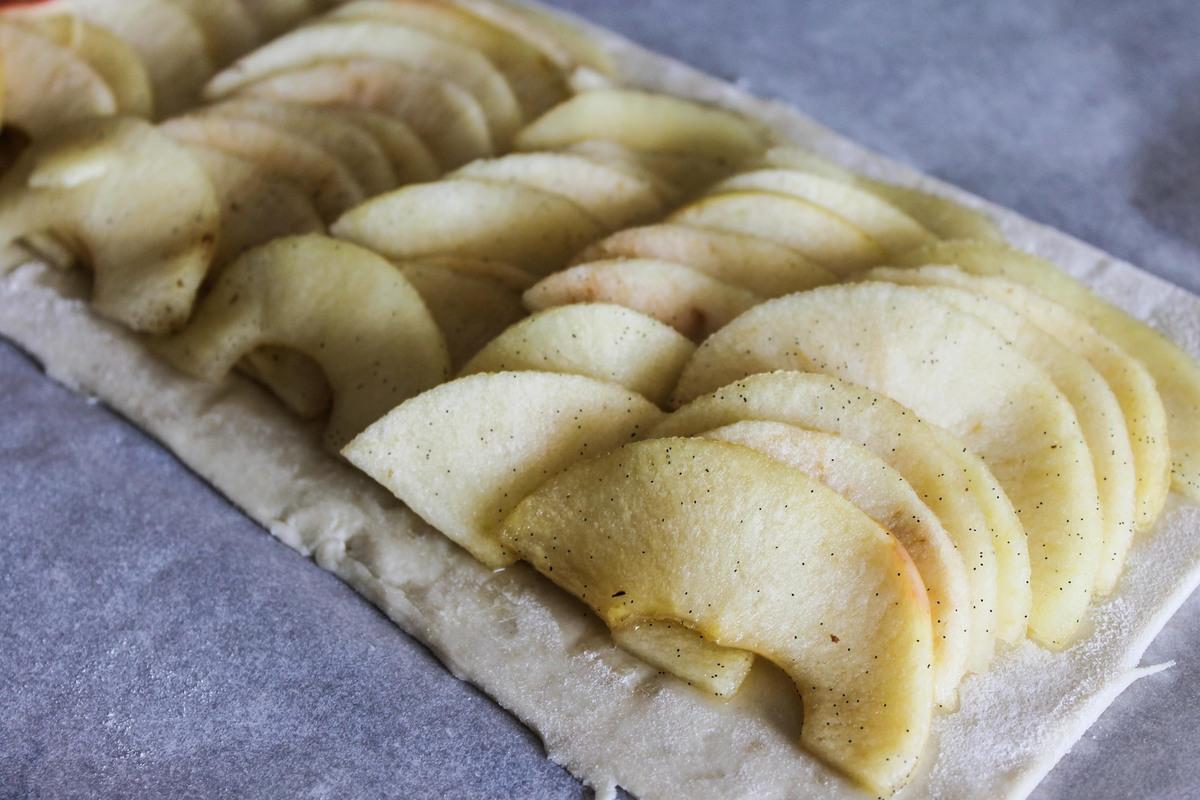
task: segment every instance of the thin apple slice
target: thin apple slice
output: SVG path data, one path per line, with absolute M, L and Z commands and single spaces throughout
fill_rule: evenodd
M 450 176 L 479 180 L 517 183 L 561 195 L 576 203 L 610 229 L 619 229 L 659 216 L 663 211 L 663 205 L 651 184 L 613 168 L 574 154 L 559 152 L 539 152 L 535 153 L 516 153 L 493 159 L 480 159 L 457 170 Z
M 702 159 L 695 157 L 666 155 L 635 150 L 615 142 L 596 139 L 588 139 L 568 145 L 559 151 L 580 155 L 597 163 L 617 169 L 629 175 L 651 184 L 664 203 L 672 207 L 678 205 L 694 187 L 694 182 L 706 180 L 710 159 Z M 724 176 L 730 172 L 728 165 L 719 165 L 714 174 Z M 686 165 L 690 171 L 685 172 L 679 165 Z M 710 185 L 715 180 L 707 180 L 702 186 Z M 670 163 L 670 167 L 660 167 L 663 162 Z
M 993 470 L 1018 513 L 1029 540 L 1033 603 L 1029 623 L 1030 635 L 1046 646 L 1060 649 L 1070 643 L 1090 602 L 1103 552 L 1103 526 L 1093 463 L 1073 409 L 1047 376 L 994 330 L 970 315 L 939 302 L 917 288 L 878 283 L 820 288 L 769 301 L 751 310 L 704 342 L 679 382 L 694 397 L 747 375 L 779 369 L 807 369 L 862 383 L 895 399 L 961 438 Z
M 441 173 L 441 169 L 436 158 L 431 150 L 407 123 L 400 119 L 373 110 L 350 107 L 322 108 L 323 113 L 349 121 L 372 136 L 388 158 L 398 185 L 435 180 Z
M 942 196 L 907 187 L 871 179 L 853 172 L 808 150 L 792 147 L 780 147 L 769 150 L 764 160 L 768 166 L 802 170 L 867 190 L 903 211 L 939 238 L 1003 242 L 1004 238 L 998 227 L 987 215 Z
M 153 93 L 147 69 L 130 44 L 105 29 L 70 14 L 21 17 L 21 23 L 29 26 L 50 40 L 79 54 L 104 81 L 112 92 L 118 113 L 150 119 L 154 116 Z M 22 61 L 21 80 L 36 83 L 32 77 L 32 62 Z M 49 98 L 39 95 L 39 102 L 46 105 L 55 104 Z
M 180 3 L 199 25 L 204 35 L 212 63 L 218 67 L 226 65 L 252 50 L 264 40 L 258 24 L 243 0 L 175 0 Z
M 454 83 L 394 63 L 362 59 L 319 63 L 264 77 L 239 89 L 238 95 L 264 96 L 319 105 L 342 105 L 376 111 L 408 123 L 436 156 L 443 169 L 450 169 L 494 153 L 494 144 L 483 110 L 472 95 Z
M 576 205 L 560 196 L 525 186 L 459 179 L 407 186 L 368 201 L 345 213 L 332 227 L 333 234 L 358 243 L 396 260 L 435 256 L 462 256 L 501 260 L 540 276 L 560 268 L 572 254 L 604 234 L 601 224 Z
M 487 258 L 456 256 L 430 256 L 410 259 L 406 259 L 403 263 L 450 269 L 470 276 L 486 278 L 498 283 L 503 287 L 521 292 L 536 283 L 536 278 L 528 272 L 505 262 Z
M 479 274 L 473 275 L 435 263 L 403 262 L 398 265 L 401 272 L 417 290 L 445 337 L 452 369 L 456 371 L 490 341 L 510 326 L 527 315 L 519 292 L 508 287 L 500 280 Z
M 460 7 L 435 0 L 354 0 L 329 13 L 326 18 L 378 20 L 391 22 L 419 30 L 478 51 L 492 61 L 512 86 L 526 118 L 532 119 L 566 99 L 570 93 L 563 71 L 525 39 Z
M 140 331 L 163 332 L 180 326 L 188 318 L 196 292 L 214 255 L 220 223 L 220 210 L 215 190 L 201 166 L 183 148 L 145 121 L 125 116 L 84 120 L 60 128 L 31 145 L 0 181 L 0 249 L 30 234 L 48 234 L 89 264 L 93 272 L 92 305 L 98 313 Z
M 473 50 L 409 28 L 376 21 L 327 21 L 301 28 L 278 38 L 244 57 L 214 77 L 204 91 L 209 100 L 226 97 L 250 83 L 270 75 L 323 62 L 360 59 L 380 60 L 397 64 L 461 86 L 477 100 L 486 115 L 493 138 L 499 146 L 506 146 L 522 122 L 522 114 L 512 89 L 504 78 L 484 56 Z
M 605 302 L 628 307 L 660 321 L 696 342 L 704 339 L 749 308 L 761 302 L 763 298 L 748 291 L 719 281 L 689 267 L 655 259 L 615 259 L 578 265 L 549 275 L 524 293 L 524 302 L 532 311 L 573 303 Z
M 1171 488 L 1193 500 L 1200 501 L 1200 366 L 1195 357 L 1151 327 L 1100 298 L 1085 286 L 1051 263 L 1014 248 L 990 243 L 968 242 L 944 242 L 906 255 L 900 265 L 952 264 L 970 273 L 1004 278 L 1026 286 L 1080 316 L 1127 353 L 1135 354 L 1153 377 L 1165 410 L 1171 461 Z
M 332 390 L 320 364 L 302 352 L 287 347 L 263 345 L 247 353 L 237 362 L 236 367 L 239 371 L 265 386 L 295 415 L 304 420 L 315 419 L 328 411 L 332 402 Z
M 250 160 L 267 173 L 278 176 L 295 184 L 312 201 L 324 221 L 335 219 L 346 210 L 359 204 L 365 199 L 365 192 L 346 166 L 317 146 L 278 127 L 253 120 L 232 118 L 209 114 L 191 114 L 170 119 L 160 125 L 162 132 L 179 141 L 207 147 Z
M 931 631 L 928 602 L 921 581 L 903 547 L 876 523 L 835 492 L 796 470 L 742 446 L 702 439 L 665 439 L 631 444 L 599 458 L 582 461 L 548 481 L 520 503 L 505 522 L 501 534 L 504 544 L 615 627 L 633 616 L 677 621 L 719 645 L 756 652 L 781 667 L 794 682 L 803 702 L 802 746 L 876 793 L 889 794 L 906 780 L 924 747 L 932 717 Z
M 216 192 L 220 206 L 221 222 L 217 249 L 213 259 L 213 268 L 217 269 L 233 260 L 247 250 L 282 236 L 324 231 L 324 226 L 310 199 L 293 184 L 261 170 L 252 161 L 198 145 L 184 144 L 185 149 L 205 171 Z
M 259 345 L 280 345 L 297 349 L 320 364 L 332 389 L 332 406 L 324 442 L 335 450 L 403 401 L 443 381 L 450 371 L 443 337 L 413 286 L 386 260 L 352 244 L 317 235 L 281 238 L 247 253 L 224 270 L 198 308 L 191 323 L 179 335 L 155 343 L 155 351 L 176 367 L 204 380 L 220 380 L 240 359 Z
M 673 620 L 643 618 L 634 616 L 625 620 L 611 628 L 611 635 L 617 645 L 663 671 L 685 681 L 688 685 L 718 697 L 730 697 L 738 691 L 754 666 L 755 656 L 750 651 L 720 646 L 710 641 L 701 634 L 684 624 Z
M 657 405 L 665 405 L 685 364 L 695 349 L 694 345 L 675 330 L 653 318 L 622 306 L 603 303 L 582 303 L 555 307 L 537 313 L 512 326 L 491 341 L 462 367 L 460 375 L 488 372 L 531 370 L 577 374 L 617 383 L 648 398 Z
M 517 559 L 498 539 L 498 527 L 518 502 L 548 478 L 588 455 L 603 453 L 640 435 L 663 417 L 654 404 L 616 384 L 576 375 L 534 372 L 507 372 L 474 375 L 448 382 L 401 404 L 353 440 L 342 452 L 349 461 L 387 488 L 429 523 L 490 567 L 510 565 Z
M 616 67 L 610 55 L 591 37 L 574 26 L 546 12 L 506 0 L 449 0 L 454 5 L 464 9 L 525 39 L 540 50 L 562 69 L 572 71 L 582 66 L 606 75 L 616 73 Z
M 297 26 L 316 12 L 312 0 L 241 0 L 258 27 L 264 40 L 271 39 Z
M 771 142 L 771 134 L 757 121 L 728 110 L 669 95 L 628 89 L 599 89 L 580 93 L 546 113 L 521 131 L 514 143 L 517 150 L 555 150 L 584 141 L 596 139 L 612 141 L 635 150 L 716 159 L 733 165 L 761 155 Z
M 661 223 L 618 231 L 588 247 L 574 257 L 572 265 L 616 258 L 647 258 L 673 262 L 693 268 L 724 283 L 744 288 L 760 296 L 770 298 L 837 281 L 833 273 L 794 250 L 767 239 L 750 235 L 725 232 L 668 223 Z
M 238 97 L 209 106 L 195 113 L 257 121 L 301 137 L 333 156 L 348 169 L 368 197 L 396 188 L 398 181 L 386 154 L 374 138 L 351 122 L 334 114 L 325 113 L 306 105 L 262 98 L 244 98 Z
M 770 192 L 754 191 L 736 191 L 703 198 L 678 210 L 669 217 L 667 222 L 725 232 L 752 235 L 768 239 L 798 251 L 840 277 L 849 276 L 887 260 L 887 254 L 880 245 L 847 221 L 823 208 L 800 198 Z
M 953 542 L 939 520 L 900 473 L 863 446 L 833 434 L 809 430 L 784 423 L 764 421 L 745 421 L 707 431 L 704 437 L 743 445 L 802 471 L 839 493 L 894 535 L 915 563 L 928 595 L 933 629 L 934 702 L 951 709 L 957 705 L 957 688 L 966 670 L 970 651 L 970 599 L 966 568 Z
M 910 216 L 874 194 L 850 184 L 799 170 L 777 169 L 763 169 L 741 173 L 726 179 L 713 187 L 709 193 L 753 190 L 773 192 L 801 198 L 824 208 L 843 218 L 875 240 L 890 254 L 898 254 L 934 241 L 935 237 Z
M 33 28 L 14 21 L 0 19 L 0 61 L 7 79 L 4 89 L 4 124 L 16 127 L 29 137 L 35 140 L 63 125 L 77 120 L 115 114 L 118 109 L 115 93 L 99 73 L 90 66 L 83 56 L 67 46 L 60 44 Z
M 997 511 L 995 499 L 1007 500 L 995 487 L 995 479 L 979 459 L 951 434 L 925 421 L 892 400 L 862 386 L 815 373 L 777 372 L 752 376 L 693 401 L 668 416 L 650 435 L 655 436 L 692 436 L 743 421 L 774 421 L 834 434 L 867 448 L 901 475 L 933 511 L 953 541 L 963 563 L 969 587 L 970 670 L 981 671 L 989 664 L 997 636 L 1010 642 L 1024 637 L 1030 604 L 1029 559 L 1025 547 L 1025 535 L 1011 506 Z

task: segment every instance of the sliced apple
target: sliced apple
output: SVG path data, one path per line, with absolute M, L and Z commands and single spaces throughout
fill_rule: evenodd
M 383 149 L 372 136 L 344 118 L 301 104 L 252 97 L 230 99 L 207 107 L 196 113 L 208 114 L 236 119 L 254 120 L 304 138 L 343 163 L 369 197 L 395 188 L 399 182 Z
M 100 73 L 93 69 L 80 54 L 32 28 L 14 21 L 0 19 L 0 61 L 7 79 L 4 89 L 4 124 L 16 127 L 29 137 L 36 140 L 63 125 L 77 120 L 115 114 L 118 108 L 115 95 Z
M 964 564 L 970 593 L 970 670 L 981 671 L 990 661 L 996 636 L 1011 642 L 1024 637 L 1030 604 L 1029 563 L 1023 531 L 1010 505 L 1005 513 L 986 513 L 996 497 L 995 479 L 978 458 L 955 437 L 889 399 L 865 387 L 815 373 L 779 372 L 751 376 L 684 405 L 651 432 L 653 436 L 700 435 L 707 431 L 743 421 L 774 421 L 834 434 L 864 446 L 901 474 L 939 519 L 955 545 Z
M 610 229 L 618 229 L 653 218 L 663 213 L 663 205 L 651 184 L 613 168 L 574 154 L 558 152 L 516 153 L 493 159 L 481 159 L 459 169 L 450 176 L 479 180 L 517 183 L 561 195 L 576 203 Z
M 177 327 L 187 319 L 197 290 L 214 255 L 220 223 L 220 211 L 216 192 L 201 166 L 183 148 L 144 121 L 123 116 L 80 121 L 60 128 L 32 144 L 0 181 L 0 249 L 31 234 L 49 235 L 90 265 L 93 272 L 92 304 L 98 313 L 140 331 L 163 332 Z
M 754 665 L 755 657 L 751 651 L 719 646 L 685 624 L 672 620 L 644 618 L 635 616 L 624 620 L 611 628 L 612 638 L 617 645 L 659 669 L 684 681 L 689 685 L 718 697 L 730 697 L 738 691 Z
M 330 220 L 363 201 L 366 193 L 346 166 L 322 149 L 302 138 L 277 127 L 253 120 L 224 117 L 213 114 L 190 114 L 170 119 L 160 125 L 161 131 L 178 141 L 207 147 L 250 160 L 263 171 L 290 181 L 300 188 L 312 202 L 323 219 Z
M 472 95 L 454 83 L 393 63 L 363 59 L 319 63 L 264 77 L 239 89 L 238 95 L 264 96 L 319 105 L 344 105 L 376 111 L 396 118 L 409 125 L 436 156 L 444 170 L 493 154 L 494 144 L 483 109 Z
M 680 209 L 669 217 L 667 222 L 725 232 L 752 235 L 771 240 L 798 251 L 840 277 L 851 275 L 887 260 L 887 254 L 880 245 L 847 221 L 823 208 L 802 199 L 772 192 L 750 191 L 735 191 L 706 197 Z
M 491 341 L 462 368 L 460 375 L 488 372 L 529 370 L 578 374 L 617 383 L 648 398 L 657 405 L 665 405 L 686 362 L 694 351 L 694 345 L 673 329 L 653 318 L 622 306 L 603 303 L 582 303 L 555 307 L 539 312 L 512 326 Z
M 1082 317 L 1124 351 L 1136 355 L 1153 377 L 1166 412 L 1171 464 L 1171 488 L 1194 500 L 1200 501 L 1200 366 L 1195 357 L 1151 327 L 1100 298 L 1085 286 L 1049 262 L 1014 248 L 990 243 L 968 242 L 946 242 L 907 254 L 901 265 L 953 264 L 970 273 L 1004 278 L 1022 284 Z
M 323 113 L 339 117 L 356 125 L 374 138 L 389 160 L 398 185 L 435 180 L 442 172 L 436 158 L 431 150 L 407 123 L 400 119 L 373 110 L 349 107 L 323 108 Z
M 346 458 L 392 492 L 419 515 L 488 566 L 497 567 L 513 563 L 517 558 L 498 539 L 498 527 L 518 502 L 547 479 L 575 462 L 632 440 L 660 420 L 662 413 L 649 401 L 616 384 L 576 375 L 534 372 L 507 372 L 473 375 L 446 383 L 405 402 L 354 439 L 343 451 Z
M 286 347 L 271 345 L 262 345 L 247 353 L 237 362 L 236 369 L 266 387 L 295 415 L 306 420 L 317 418 L 328 411 L 332 402 L 332 390 L 320 364 L 300 351 Z
M 273 38 L 295 27 L 315 13 L 314 3 L 310 0 L 243 0 L 245 6 L 258 27 L 264 40 Z
M 795 683 L 803 703 L 802 745 L 875 793 L 890 793 L 907 779 L 925 745 L 931 721 L 932 658 L 929 610 L 924 588 L 903 547 L 880 526 L 832 490 L 796 470 L 742 446 L 702 439 L 664 439 L 628 445 L 607 455 L 577 463 L 523 500 L 505 522 L 501 534 L 505 545 L 615 626 L 633 616 L 679 621 L 719 645 L 756 652 L 781 667 Z
M 769 145 L 772 136 L 757 121 L 728 110 L 669 95 L 628 89 L 601 89 L 580 93 L 546 113 L 521 131 L 514 143 L 517 150 L 551 150 L 594 139 L 609 140 L 636 150 L 717 159 L 733 165 L 761 155 Z
M 473 257 L 501 260 L 540 276 L 561 267 L 575 251 L 604 235 L 603 226 L 575 204 L 560 196 L 525 186 L 459 179 L 407 186 L 372 199 L 344 214 L 332 227 L 333 233 L 397 260 L 443 255 Z
M 864 232 L 878 243 L 890 254 L 902 253 L 933 241 L 935 237 L 909 215 L 872 193 L 847 183 L 799 170 L 777 169 L 764 169 L 741 173 L 720 182 L 709 191 L 713 194 L 752 190 L 773 192 L 800 198 L 833 212 Z
M 1090 601 L 1103 551 L 1103 526 L 1093 463 L 1073 409 L 1047 376 L 995 331 L 970 315 L 939 302 L 917 288 L 878 283 L 820 288 L 769 301 L 751 310 L 704 342 L 680 380 L 693 397 L 744 376 L 779 369 L 809 369 L 867 385 L 893 398 L 958 436 L 990 466 L 1017 510 L 1029 540 L 1033 603 L 1029 623 L 1030 635 L 1048 647 L 1061 648 L 1069 644 Z
M 176 336 L 156 342 L 155 351 L 175 366 L 201 379 L 216 380 L 224 376 L 238 360 L 260 345 L 280 345 L 297 349 L 320 364 L 332 389 L 332 407 L 324 441 L 335 450 L 401 402 L 445 380 L 450 368 L 442 335 L 415 290 L 391 263 L 357 246 L 318 235 L 279 238 L 242 256 L 222 272 L 187 328 Z
M 413 29 L 377 21 L 327 21 L 304 27 L 284 35 L 251 53 L 214 77 L 204 91 L 209 100 L 226 97 L 248 84 L 270 75 L 329 61 L 368 59 L 391 62 L 461 86 L 478 101 L 487 118 L 491 132 L 498 145 L 506 146 L 522 122 L 522 114 L 512 89 L 504 78 L 484 56 L 473 50 Z
M 693 268 L 727 284 L 739 286 L 763 297 L 775 297 L 835 282 L 837 278 L 828 270 L 812 261 L 797 251 L 761 237 L 665 223 L 620 230 L 590 246 L 575 256 L 571 263 L 578 264 L 614 258 L 647 258 L 673 262 Z
M 449 0 L 454 5 L 464 9 L 525 39 L 538 48 L 562 69 L 571 70 L 583 66 L 603 74 L 615 74 L 616 68 L 610 55 L 591 37 L 576 27 L 546 12 L 506 0 Z
M 694 341 L 702 340 L 763 299 L 748 291 L 719 281 L 689 267 L 652 259 L 614 259 L 578 265 L 549 275 L 524 293 L 524 303 L 533 311 L 571 303 L 604 302 L 624 306 L 663 322 Z
M 137 54 L 127 42 L 103 28 L 66 13 L 58 15 L 32 16 L 22 17 L 21 23 L 29 26 L 50 40 L 79 54 L 105 82 L 113 94 L 117 112 L 149 119 L 154 116 L 153 93 L 147 69 Z M 22 81 L 37 83 L 32 74 L 32 62 L 23 62 L 20 72 Z M 46 105 L 54 104 L 47 98 L 39 95 L 39 101 Z
M 526 118 L 534 118 L 567 98 L 570 92 L 562 70 L 527 40 L 462 8 L 436 0 L 353 0 L 330 13 L 327 18 L 339 18 L 388 21 L 422 31 L 478 51 L 492 61 L 512 86 Z
M 430 256 L 410 259 L 406 259 L 403 263 L 450 269 L 471 276 L 490 279 L 509 289 L 523 291 L 536 283 L 536 278 L 528 272 L 505 262 L 480 257 L 446 256 Z
M 474 275 L 433 263 L 403 262 L 398 265 L 402 273 L 419 293 L 446 339 L 452 369 L 456 371 L 490 341 L 510 326 L 526 316 L 520 293 L 494 278 L 478 274 Z
M 1003 242 L 1004 238 L 998 227 L 987 215 L 942 196 L 907 187 L 871 179 L 853 172 L 808 150 L 792 147 L 780 147 L 769 150 L 764 160 L 770 166 L 801 170 L 843 182 L 871 192 L 906 213 L 939 238 Z
M 230 63 L 256 47 L 264 40 L 259 26 L 244 0 L 175 0 L 180 3 L 199 25 L 204 35 L 212 63 L 219 67 Z
M 946 529 L 901 474 L 866 448 L 840 436 L 776 422 L 748 421 L 724 426 L 702 434 L 707 438 L 740 444 L 800 470 L 841 494 L 892 534 L 913 559 L 929 597 L 933 634 L 934 700 L 944 707 L 957 706 L 957 688 L 966 670 L 971 647 L 970 600 L 966 567 Z

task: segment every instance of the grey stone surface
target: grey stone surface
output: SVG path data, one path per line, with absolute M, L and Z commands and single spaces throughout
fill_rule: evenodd
M 424 648 L 405 637 L 343 584 L 272 540 L 137 430 L 49 381 L 7 342 L 0 345 L 0 797 L 455 797 L 570 798 L 587 794 L 569 775 L 546 760 L 537 739 L 478 692 L 450 676 Z M 663 52 L 797 107 L 870 147 L 1063 230 L 1200 292 L 1200 19 L 1193 0 L 956 2 L 635 0 L 604 2 L 556 2 Z M 1192 598 L 1149 651 L 1145 663 L 1176 659 L 1177 667 L 1134 684 L 1036 791 L 1038 799 L 1200 796 L 1200 598 Z

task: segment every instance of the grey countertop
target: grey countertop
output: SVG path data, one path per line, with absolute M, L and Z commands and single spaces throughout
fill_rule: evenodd
M 339 581 L 273 540 L 151 441 L 110 412 L 59 387 L 7 342 L 0 344 L 0 797 L 456 797 L 564 798 L 589 795 L 563 770 L 547 761 L 536 738 L 475 689 L 451 677 L 423 647 L 404 636 Z M 786 100 L 830 127 L 874 149 L 1089 242 L 1200 293 L 1200 11 L 1193 0 L 950 2 L 635 0 L 608 3 L 556 0 L 562 6 L 756 93 Z M 1145 663 L 1176 660 L 1175 667 L 1140 681 L 1124 693 L 1036 791 L 1038 799 L 1200 796 L 1200 599 L 1192 598 L 1152 646 Z

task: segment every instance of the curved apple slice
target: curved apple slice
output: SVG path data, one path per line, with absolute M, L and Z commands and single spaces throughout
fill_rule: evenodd
M 1008 246 L 976 242 L 944 242 L 906 255 L 899 263 L 903 266 L 930 264 L 952 264 L 972 274 L 1004 278 L 1023 285 L 1081 317 L 1121 349 L 1136 356 L 1152 377 L 1165 410 L 1171 462 L 1171 487 L 1192 500 L 1200 501 L 1200 363 L 1192 355 L 1151 327 L 1107 302 L 1050 262 Z M 1141 525 L 1145 528 L 1148 515 L 1155 513 L 1156 503 L 1146 501 L 1141 512 Z M 1133 416 L 1145 418 L 1147 426 L 1155 424 L 1148 406 Z M 1153 433 L 1149 433 L 1134 437 L 1141 442 L 1154 442 Z
M 332 407 L 324 441 L 334 450 L 404 400 L 443 381 L 450 371 L 441 333 L 414 288 L 391 263 L 364 249 L 317 234 L 279 239 L 247 253 L 224 270 L 197 309 L 191 324 L 176 336 L 155 343 L 156 352 L 177 367 L 203 380 L 219 380 L 245 355 L 263 343 L 295 348 L 320 364 L 332 389 Z
M 342 452 L 348 460 L 392 492 L 420 516 L 489 567 L 507 566 L 517 559 L 498 539 L 499 525 L 520 500 L 548 478 L 581 459 L 607 451 L 637 437 L 661 419 L 663 413 L 645 399 L 616 384 L 576 375 L 534 372 L 507 372 L 475 375 L 448 382 L 401 404 L 353 440 Z
M 223 66 L 252 50 L 263 40 L 259 27 L 244 0 L 175 0 L 180 3 L 199 25 L 203 33 L 212 63 L 217 66 Z
M 794 469 L 742 446 L 702 439 L 663 439 L 627 445 L 607 455 L 579 462 L 526 496 L 505 521 L 500 534 L 506 546 L 616 627 L 632 616 L 678 621 L 720 645 L 758 653 L 781 667 L 795 683 L 803 703 L 802 745 L 872 791 L 889 794 L 905 782 L 926 742 L 932 717 L 932 637 L 926 592 L 902 545 L 842 496 Z
M 946 529 L 901 474 L 865 447 L 837 435 L 804 429 L 790 424 L 764 421 L 745 421 L 704 432 L 703 437 L 740 444 L 800 470 L 841 494 L 892 534 L 912 558 L 923 581 L 929 599 L 933 632 L 934 701 L 945 707 L 956 706 L 957 688 L 966 670 L 970 651 L 970 603 L 966 567 Z
M 115 114 L 118 108 L 115 95 L 103 78 L 80 54 L 33 29 L 18 22 L 0 19 L 0 61 L 7 79 L 4 89 L 4 124 L 15 126 L 35 140 L 63 125 L 77 120 Z
M 616 68 L 611 56 L 591 37 L 574 26 L 546 12 L 504 0 L 449 0 L 453 5 L 460 7 L 526 40 L 539 49 L 561 68 L 570 71 L 582 66 L 603 74 L 615 74 Z
M 247 10 L 259 28 L 264 40 L 273 38 L 293 28 L 315 13 L 314 3 L 310 0 L 243 0 Z
M 214 256 L 220 225 L 220 211 L 216 193 L 205 172 L 186 150 L 145 121 L 123 116 L 81 121 L 59 129 L 33 144 L 0 180 L 0 248 L 31 234 L 47 234 L 88 262 L 93 272 L 92 304 L 98 313 L 140 331 L 165 332 L 181 325 L 188 317 L 198 288 Z
M 648 398 L 657 405 L 665 405 L 685 364 L 695 350 L 694 345 L 675 330 L 653 318 L 622 306 L 603 303 L 582 303 L 555 307 L 539 312 L 509 328 L 491 341 L 462 367 L 460 375 L 488 372 L 529 370 L 578 374 L 617 383 Z
M 486 117 L 474 97 L 454 83 L 385 61 L 349 60 L 315 64 L 264 77 L 239 89 L 239 95 L 262 96 L 311 104 L 357 107 L 382 113 L 409 124 L 436 157 L 442 168 L 449 169 L 493 154 L 494 146 Z
M 557 195 L 525 186 L 460 179 L 407 186 L 364 202 L 343 215 L 330 227 L 333 233 L 397 260 L 436 256 L 466 256 L 504 261 L 539 276 L 560 268 L 574 252 L 603 235 L 605 229 L 579 206 Z
M 808 150 L 787 146 L 769 149 L 764 159 L 766 165 L 802 171 L 839 181 L 868 191 L 896 207 L 914 219 L 939 238 L 1003 242 L 1005 238 L 995 223 L 983 213 L 936 194 L 868 178 L 853 172 Z
M 346 107 L 323 108 L 324 113 L 349 121 L 373 137 L 389 160 L 398 185 L 435 180 L 441 173 L 441 169 L 432 151 L 420 138 L 409 124 L 400 119 L 369 109 Z
M 934 236 L 910 216 L 874 194 L 849 184 L 803 171 L 783 169 L 763 169 L 738 174 L 719 183 L 710 190 L 710 194 L 751 190 L 773 192 L 801 198 L 824 208 L 850 222 L 877 242 L 891 254 L 898 254 L 934 241 Z
M 576 203 L 610 229 L 619 229 L 660 215 L 663 211 L 663 204 L 650 183 L 579 155 L 562 152 L 540 152 L 536 153 L 515 153 L 493 159 L 482 159 L 466 165 L 448 176 L 479 180 L 517 183 L 561 195 Z
M 613 259 L 574 266 L 551 274 L 525 292 L 524 303 L 534 311 L 571 303 L 605 302 L 627 307 L 663 322 L 694 341 L 701 341 L 749 308 L 762 302 L 762 298 L 746 290 L 720 282 L 690 267 L 652 259 Z
M 974 317 L 935 300 L 917 288 L 878 283 L 820 288 L 763 303 L 721 330 L 702 345 L 679 382 L 694 396 L 750 374 L 781 369 L 806 369 L 861 383 L 896 399 L 923 417 L 959 436 L 994 472 L 1017 511 L 1028 537 L 1033 601 L 1029 622 L 1030 634 L 1045 645 L 1059 649 L 1069 643 L 1090 602 L 1103 550 L 1103 529 L 1094 466 L 1072 407 L 1042 370 L 1035 366 L 1000 335 Z
M 659 223 L 618 231 L 586 248 L 572 259 L 572 265 L 617 258 L 643 258 L 663 260 L 691 267 L 724 283 L 744 288 L 763 297 L 771 298 L 837 281 L 833 273 L 792 249 L 763 238 L 668 223 Z
M 880 245 L 856 227 L 832 212 L 801 198 L 771 192 L 753 191 L 737 191 L 705 197 L 674 212 L 667 221 L 672 223 L 726 232 L 752 235 L 771 240 L 798 251 L 829 270 L 839 277 L 849 276 L 887 260 L 887 254 Z
M 554 150 L 592 139 L 609 140 L 636 150 L 719 159 L 731 165 L 761 155 L 771 142 L 771 134 L 758 122 L 732 111 L 669 95 L 628 89 L 598 89 L 580 93 L 560 104 L 524 128 L 515 139 L 514 145 L 517 150 Z
M 205 89 L 206 98 L 212 100 L 226 97 L 248 84 L 270 75 L 322 62 L 363 59 L 391 62 L 459 85 L 477 100 L 487 117 L 492 134 L 499 145 L 505 146 L 522 123 L 521 110 L 510 85 L 489 61 L 476 51 L 413 29 L 377 21 L 327 21 L 304 27 L 282 36 L 254 51 L 214 77 Z
M 996 637 L 1012 642 L 1024 636 L 1030 603 L 1029 566 L 1024 534 L 1016 515 L 986 467 L 955 437 L 889 399 L 865 387 L 815 373 L 777 372 L 751 376 L 689 403 L 667 417 L 653 432 L 653 436 L 696 436 L 713 429 L 745 421 L 779 422 L 836 435 L 865 447 L 902 475 L 940 520 L 961 556 L 970 592 L 970 670 L 984 670 L 991 658 Z

